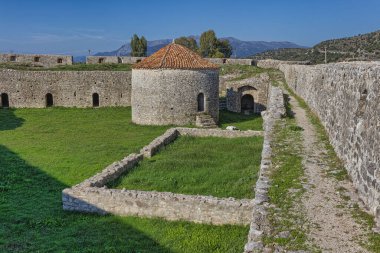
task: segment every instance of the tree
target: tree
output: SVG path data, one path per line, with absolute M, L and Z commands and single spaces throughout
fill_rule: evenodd
M 229 58 L 232 54 L 232 47 L 229 41 L 227 40 L 218 40 L 217 51 L 218 51 L 223 54 L 225 58 Z
M 201 34 L 200 41 L 200 46 L 199 50 L 200 52 L 203 57 L 220 58 L 229 58 L 232 54 L 232 47 L 229 42 L 228 40 L 221 40 L 217 39 L 217 38 L 214 31 L 213 30 L 209 30 Z
M 194 51 L 196 51 L 198 50 L 198 46 L 196 40 L 194 38 L 188 37 L 182 37 L 175 39 L 175 41 L 176 44 L 182 45 Z
M 131 39 L 131 44 L 130 42 L 131 48 L 131 56 L 138 57 L 142 57 L 147 55 L 147 41 L 144 36 L 140 36 L 142 37 L 140 39 L 135 33 Z
M 211 57 L 215 54 L 217 45 L 217 39 L 214 31 L 213 30 L 209 30 L 207 31 L 202 33 L 200 37 L 200 50 L 199 48 L 200 54 L 204 57 Z

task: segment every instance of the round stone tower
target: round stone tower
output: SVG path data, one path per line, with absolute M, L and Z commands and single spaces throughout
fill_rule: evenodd
M 131 99 L 132 109 L 132 122 L 144 125 L 166 125 L 171 124 L 178 125 L 195 124 L 197 115 L 210 115 L 216 123 L 218 121 L 219 103 L 219 67 L 202 58 L 196 53 L 181 45 L 172 43 L 161 49 L 149 57 L 146 58 L 132 67 L 132 95 Z

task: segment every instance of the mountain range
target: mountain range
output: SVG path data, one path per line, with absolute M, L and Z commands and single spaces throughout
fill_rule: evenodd
M 367 61 L 380 60 L 380 30 L 376 31 L 364 34 L 348 37 L 323 41 L 315 45 L 311 48 L 285 48 L 266 51 L 252 56 L 249 58 L 260 59 L 294 60 L 299 61 L 309 61 L 314 64 L 323 63 L 325 60 L 325 49 L 326 53 L 327 62 L 354 61 L 360 60 L 363 61 Z
M 237 39 L 233 37 L 224 37 L 226 38 L 221 38 L 229 41 L 233 49 L 232 58 L 242 58 L 250 56 L 259 53 L 270 50 L 282 48 L 306 48 L 291 42 L 285 41 L 276 42 L 276 41 L 271 42 L 263 41 L 244 41 Z M 131 51 L 130 43 L 126 43 L 119 48 L 113 51 L 96 53 L 95 56 L 125 56 L 130 55 Z M 161 39 L 159 40 L 148 41 L 147 50 L 147 54 L 150 55 L 158 50 L 163 47 L 172 42 L 172 39 Z M 188 36 L 195 38 L 199 45 L 199 36 Z

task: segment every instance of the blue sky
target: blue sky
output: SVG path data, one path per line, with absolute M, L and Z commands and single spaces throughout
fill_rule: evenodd
M 289 41 L 310 47 L 322 40 L 349 36 L 374 31 L 380 29 L 380 0 L 278 0 L 188 0 L 184 1 L 176 0 L 163 0 L 159 1 L 147 0 L 123 0 L 110 0 L 106 1 L 90 0 L 0 0 L 0 52 L 37 53 L 58 53 L 78 55 L 86 55 L 89 48 L 94 52 L 114 50 L 130 40 L 131 36 L 135 33 L 143 35 L 149 40 L 168 38 L 174 38 L 184 35 L 197 35 L 208 29 L 214 29 L 218 37 L 232 36 L 244 40 Z

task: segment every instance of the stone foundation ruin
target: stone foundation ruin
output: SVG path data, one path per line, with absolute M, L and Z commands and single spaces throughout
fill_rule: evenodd
M 253 205 L 252 201 L 247 199 L 219 198 L 208 196 L 178 194 L 166 192 L 109 189 L 105 187 L 106 184 L 116 179 L 126 172 L 132 169 L 145 157 L 151 157 L 162 148 L 172 142 L 181 135 L 201 137 L 209 136 L 229 138 L 258 136 L 264 134 L 260 131 L 232 131 L 217 129 L 173 128 L 168 130 L 162 135 L 158 137 L 145 147 L 141 149 L 140 154 L 132 154 L 119 161 L 114 163 L 107 167 L 101 172 L 77 185 L 63 190 L 62 197 L 63 209 L 70 211 L 89 212 L 101 214 L 114 214 L 124 216 L 135 215 L 133 216 L 156 217 L 164 218 L 168 220 L 186 220 L 201 223 L 220 224 L 250 224 Z

